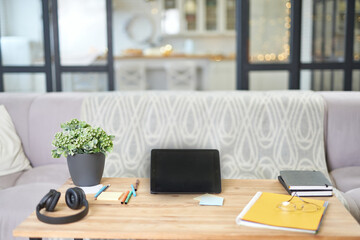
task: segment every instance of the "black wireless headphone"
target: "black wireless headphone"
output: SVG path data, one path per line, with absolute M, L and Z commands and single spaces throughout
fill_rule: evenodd
M 36 208 L 36 214 L 38 219 L 43 222 L 51 224 L 62 224 L 69 223 L 77 221 L 81 219 L 87 215 L 89 209 L 88 205 L 88 201 L 86 200 L 86 196 L 84 192 L 81 188 L 75 187 L 74 188 L 70 188 L 66 191 L 65 200 L 68 207 L 72 209 L 79 209 L 83 206 L 85 206 L 84 210 L 74 215 L 67 216 L 61 217 L 51 217 L 41 214 L 40 211 L 41 209 L 45 208 L 46 210 L 51 212 L 54 211 L 56 205 L 60 197 L 61 193 L 53 189 L 52 189 L 43 197 L 39 203 Z

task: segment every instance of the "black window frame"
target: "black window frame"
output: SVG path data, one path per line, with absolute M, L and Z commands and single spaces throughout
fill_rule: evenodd
M 352 91 L 352 76 L 353 70 L 360 69 L 360 62 L 354 61 L 354 27 L 355 5 L 355 0 L 346 0 L 345 43 L 344 50 L 345 52 L 344 61 L 340 62 L 302 63 L 300 58 L 301 42 L 302 0 L 291 0 L 291 22 L 292 24 L 290 32 L 290 61 L 287 63 L 270 63 L 262 64 L 249 62 L 249 24 L 250 0 L 237 0 L 237 7 L 237 32 L 242 34 L 237 34 L 237 61 L 236 65 L 237 69 L 237 90 L 249 90 L 249 71 L 274 71 L 285 70 L 289 72 L 288 89 L 300 89 L 300 70 L 344 70 L 344 78 L 343 91 Z

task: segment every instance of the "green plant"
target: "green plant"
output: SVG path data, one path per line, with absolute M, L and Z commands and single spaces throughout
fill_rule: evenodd
M 55 138 L 51 144 L 56 148 L 52 152 L 52 158 L 59 158 L 62 154 L 65 158 L 69 155 L 88 153 L 102 153 L 111 152 L 113 148 L 113 144 L 112 140 L 114 139 L 114 135 L 107 135 L 105 131 L 101 127 L 94 128 L 84 121 L 80 121 L 77 119 L 72 119 L 71 121 L 61 124 L 62 132 L 55 133 Z

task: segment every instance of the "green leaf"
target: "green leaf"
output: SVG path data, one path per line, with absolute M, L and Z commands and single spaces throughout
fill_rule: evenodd
M 53 158 L 58 158 L 62 155 L 60 154 L 58 154 L 56 149 L 51 151 L 53 152 L 51 154 Z
M 55 148 L 51 153 L 54 158 L 58 158 L 62 155 L 66 157 L 68 155 L 72 155 L 80 153 L 95 153 L 99 152 L 104 153 L 112 151 L 113 147 L 113 143 L 112 140 L 116 137 L 112 135 L 108 135 L 102 128 L 98 127 L 94 128 L 90 125 L 84 121 L 80 121 L 77 119 L 73 119 L 61 124 L 62 132 L 56 133 L 54 138 L 52 144 Z
M 71 151 L 77 148 L 76 147 L 74 144 L 73 144 L 69 144 L 67 148 L 69 148 L 67 149 Z

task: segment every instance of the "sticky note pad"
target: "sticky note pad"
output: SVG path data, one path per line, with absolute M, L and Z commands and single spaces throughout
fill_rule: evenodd
M 214 195 L 210 194 L 206 193 L 206 194 L 199 196 L 195 198 L 194 199 L 194 200 L 199 201 L 201 201 L 201 198 L 205 196 L 212 197 L 217 197 Z
M 225 200 L 221 197 L 204 196 L 202 196 L 199 204 L 201 205 L 216 206 L 222 206 L 223 204 L 223 200 Z
M 121 196 L 124 193 L 122 192 L 102 192 L 97 198 L 97 200 L 107 200 L 114 201 L 119 200 Z

